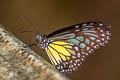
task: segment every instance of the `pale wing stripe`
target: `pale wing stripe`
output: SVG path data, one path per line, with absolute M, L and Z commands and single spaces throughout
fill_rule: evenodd
M 67 39 L 76 37 L 75 36 L 75 34 L 71 33 L 67 33 L 69 34 L 66 34 L 54 37 L 54 39 L 59 39 L 57 38 L 63 39 Z
M 98 35 L 91 33 L 86 33 L 88 32 L 82 34 L 93 36 L 96 37 L 98 37 Z
M 52 60 L 53 58 L 50 52 L 49 53 L 49 49 L 47 47 L 46 51 L 49 58 L 53 65 L 55 66 L 54 60 Z
M 58 63 L 62 62 L 60 57 L 59 53 L 54 50 L 54 49 L 49 46 L 48 45 L 49 49 L 49 50 L 52 54 L 56 60 L 57 62 Z
M 69 32 L 62 32 L 64 33 L 57 34 L 51 37 L 50 38 L 50 39 L 55 37 L 67 34 L 69 34 Z
M 49 49 L 48 47 L 48 49 L 52 57 L 54 64 L 57 65 L 58 64 L 56 59 L 52 54 L 52 53 Z
M 96 31 L 89 30 L 85 31 L 87 30 L 81 32 L 94 32 Z

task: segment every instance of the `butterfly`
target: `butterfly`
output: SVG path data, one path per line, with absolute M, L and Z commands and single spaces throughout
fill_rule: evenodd
M 48 35 L 46 35 L 38 33 L 36 37 L 36 41 L 38 45 L 46 51 L 49 58 L 54 67 L 59 71 L 63 73 L 70 73 L 75 71 L 78 70 L 81 65 L 85 60 L 88 55 L 92 53 L 96 50 L 100 48 L 101 46 L 105 46 L 105 44 L 107 44 L 110 39 L 110 34 L 111 36 L 110 29 L 110 25 L 104 22 L 96 21 L 94 22 L 86 22 L 79 24 L 78 24 L 68 27 L 58 30 Z

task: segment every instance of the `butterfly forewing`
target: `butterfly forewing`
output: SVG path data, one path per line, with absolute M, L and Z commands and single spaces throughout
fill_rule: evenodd
M 54 32 L 47 36 L 48 39 L 52 41 L 53 42 L 50 42 L 47 48 L 45 48 L 50 59 L 53 65 L 61 72 L 65 73 L 69 73 L 77 70 L 84 61 L 85 61 L 86 57 L 87 56 L 95 50 L 106 44 L 110 38 L 109 39 L 110 34 L 109 30 L 110 26 L 109 24 L 102 22 L 97 21 L 95 22 L 88 22 L 79 24 L 62 29 Z

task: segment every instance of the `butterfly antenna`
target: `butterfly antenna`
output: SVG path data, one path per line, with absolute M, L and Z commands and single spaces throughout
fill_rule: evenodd
M 23 21 L 24 22 L 28 23 L 33 27 L 35 25 L 31 24 L 33 23 L 28 20 L 23 16 L 21 16 L 21 18 Z M 25 30 L 20 33 L 30 33 L 28 32 L 32 33 L 36 33 L 35 34 L 39 32 L 32 31 L 28 31 L 26 30 L 25 32 Z
M 35 33 L 35 34 L 39 32 L 29 31 L 25 31 L 25 30 L 20 33 Z
M 34 26 L 31 21 L 30 21 L 23 16 L 21 16 L 21 18 L 23 21 L 24 22 L 28 23 L 33 27 Z

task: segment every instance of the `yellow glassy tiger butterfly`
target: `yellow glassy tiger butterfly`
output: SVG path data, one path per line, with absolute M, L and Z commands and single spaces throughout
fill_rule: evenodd
M 37 39 L 37 44 L 46 51 L 48 56 L 54 67 L 60 71 L 60 72 L 65 73 L 70 73 L 75 71 L 78 70 L 78 69 L 85 60 L 87 56 L 93 52 L 97 49 L 106 44 L 107 44 L 110 39 L 110 33 L 111 35 L 109 28 L 110 30 L 110 25 L 104 22 L 97 21 L 95 22 L 87 22 L 79 24 L 78 24 L 68 27 L 58 30 L 48 35 L 45 35 L 38 33 L 36 37 Z

